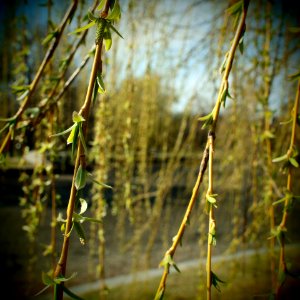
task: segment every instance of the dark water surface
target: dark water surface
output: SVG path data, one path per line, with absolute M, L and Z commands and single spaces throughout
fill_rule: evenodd
M 21 215 L 21 209 L 18 205 L 22 190 L 21 185 L 18 181 L 19 171 L 0 171 L 0 282 L 2 290 L 10 295 L 8 299 L 37 299 L 30 297 L 43 288 L 41 277 L 42 271 L 48 271 L 51 266 L 49 258 L 45 258 L 42 254 L 46 245 L 50 243 L 50 220 L 51 212 L 48 204 L 41 217 L 39 229 L 36 238 L 36 243 L 30 243 L 23 228 L 24 222 Z M 136 253 L 133 247 L 124 252 L 118 240 L 117 224 L 118 216 L 113 216 L 109 211 L 104 220 L 106 243 L 106 276 L 111 277 L 132 273 Z M 67 271 L 68 277 L 74 272 L 79 273 L 71 282 L 75 285 L 91 282 L 96 279 L 97 253 L 88 255 L 92 246 L 97 250 L 98 245 L 93 245 L 89 242 L 89 226 L 85 226 L 88 238 L 87 244 L 83 247 L 74 233 L 71 237 L 70 250 Z M 151 254 L 150 268 L 156 268 L 161 260 L 167 247 L 176 233 L 185 209 L 185 203 L 174 197 L 171 210 L 171 224 L 167 224 L 168 229 L 167 240 L 162 240 L 166 224 L 162 224 Z M 196 207 L 191 219 L 191 224 L 186 231 L 183 242 L 183 247 L 179 247 L 176 253 L 176 262 L 180 267 L 180 262 L 199 258 L 200 254 L 199 238 L 201 234 L 198 223 L 199 214 L 205 213 Z M 225 251 L 231 241 L 228 234 L 232 228 L 232 210 L 227 211 L 216 209 L 216 214 L 218 234 L 218 243 L 213 255 L 219 255 Z M 292 243 L 300 242 L 300 205 L 295 205 L 293 212 L 290 216 L 288 227 L 291 234 L 290 239 Z M 64 213 L 69 194 L 72 175 L 61 175 L 57 181 L 57 191 L 61 196 L 62 200 L 59 210 Z M 133 226 L 126 220 L 123 241 L 130 241 L 133 235 Z M 58 229 L 57 236 L 58 244 L 57 253 L 59 253 L 62 240 L 62 234 Z M 149 231 L 143 237 L 145 244 L 140 247 L 146 246 Z M 90 186 L 87 186 L 86 199 L 90 198 Z M 143 256 L 141 256 L 139 268 L 143 270 Z M 163 221 L 167 211 L 163 210 L 162 215 Z M 176 195 L 176 189 L 172 192 Z M 206 228 L 203 234 L 206 236 Z M 266 239 L 267 235 L 261 238 Z M 201 250 L 204 256 L 205 251 Z

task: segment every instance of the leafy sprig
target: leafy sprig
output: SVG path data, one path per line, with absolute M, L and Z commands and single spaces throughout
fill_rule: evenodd
M 123 37 L 120 33 L 114 26 L 114 22 L 119 21 L 121 15 L 121 11 L 120 6 L 118 1 L 115 1 L 113 6 L 110 10 L 108 14 L 105 18 L 100 16 L 100 17 L 95 16 L 92 12 L 88 12 L 88 19 L 91 21 L 83 27 L 78 28 L 70 33 L 68 34 L 76 34 L 84 31 L 96 25 L 97 28 L 96 33 L 96 44 L 103 39 L 106 51 L 109 51 L 112 45 L 111 31 L 115 32 L 119 37 L 123 39 Z M 101 10 L 104 5 L 103 0 L 99 5 L 97 10 Z
M 277 205 L 285 202 L 288 201 L 288 203 L 291 203 L 295 200 L 300 200 L 300 196 L 297 196 L 292 193 L 289 191 L 287 191 L 284 196 L 284 197 L 274 202 L 273 201 L 273 206 L 276 206 Z
M 272 161 L 273 163 L 284 162 L 284 168 L 288 168 L 288 167 L 292 166 L 296 168 L 299 168 L 299 153 L 295 146 L 293 148 L 289 150 L 283 155 L 273 159 Z
M 218 292 L 222 292 L 221 291 L 219 284 L 220 283 L 224 284 L 227 282 L 225 282 L 218 277 L 212 270 L 211 272 L 211 285 L 212 285 L 216 288 Z
M 43 282 L 46 286 L 39 292 L 34 296 L 38 296 L 39 295 L 48 289 L 49 287 L 53 286 L 55 291 L 58 285 L 60 285 L 65 293 L 70 297 L 73 299 L 78 300 L 82 300 L 84 299 L 80 297 L 75 294 L 62 284 L 63 283 L 68 281 L 75 277 L 77 274 L 78 273 L 73 273 L 69 278 L 65 278 L 65 277 L 61 275 L 54 278 L 53 278 L 48 274 L 44 272 L 42 274 L 42 280 Z
M 176 264 L 172 257 L 168 252 L 164 257 L 162 261 L 161 261 L 159 265 L 160 267 L 164 267 L 168 272 L 171 265 L 172 266 L 173 266 L 176 271 L 180 273 L 180 270 Z
M 72 158 L 74 157 L 76 148 L 78 142 L 78 138 L 79 138 L 82 144 L 85 154 L 86 156 L 88 152 L 82 128 L 82 124 L 85 120 L 84 118 L 75 111 L 73 113 L 73 117 L 72 117 L 74 124 L 67 129 L 59 133 L 54 134 L 49 137 L 55 137 L 64 135 L 70 132 L 70 133 L 67 139 L 67 145 L 72 144 Z

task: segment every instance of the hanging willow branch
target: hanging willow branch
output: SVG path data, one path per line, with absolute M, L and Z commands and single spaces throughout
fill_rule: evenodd
M 293 200 L 299 199 L 300 197 L 293 195 L 292 188 L 292 181 L 293 177 L 292 175 L 294 167 L 299 168 L 299 163 L 296 158 L 298 154 L 296 147 L 296 136 L 297 120 L 299 117 L 298 112 L 299 108 L 300 94 L 300 79 L 298 80 L 296 96 L 293 109 L 293 118 L 290 145 L 286 154 L 278 158 L 273 159 L 273 162 L 285 161 L 285 165 L 288 169 L 287 178 L 287 183 L 285 197 L 273 203 L 274 206 L 282 202 L 284 203 L 283 215 L 280 223 L 276 230 L 274 230 L 273 234 L 273 238 L 277 237 L 280 243 L 279 266 L 278 275 L 278 279 L 276 291 L 276 296 L 280 298 L 280 292 L 283 285 L 286 279 L 286 277 L 289 273 L 287 267 L 285 255 L 286 231 L 287 231 L 286 226 L 288 216 Z
M 225 101 L 228 94 L 228 80 L 237 47 L 238 47 L 245 32 L 246 27 L 245 23 L 249 1 L 249 0 L 241 1 L 240 0 L 242 11 L 241 15 L 231 47 L 229 51 L 226 55 L 226 62 L 223 76 L 215 106 L 214 107 L 212 113 L 205 117 L 205 124 L 210 126 L 210 130 L 208 135 L 207 142 L 202 157 L 197 179 L 193 189 L 191 197 L 185 213 L 178 231 L 175 237 L 174 237 L 172 246 L 166 251 L 164 258 L 161 264 L 164 268 L 163 274 L 161 278 L 159 286 L 156 293 L 155 300 L 162 299 L 166 288 L 166 283 L 169 271 L 171 265 L 177 268 L 177 267 L 173 260 L 174 255 L 178 246 L 181 242 L 193 208 L 197 198 L 200 186 L 202 182 L 209 158 L 209 154 L 211 142 L 211 138 L 214 139 L 221 104 Z
M 73 224 L 73 218 L 77 191 L 81 189 L 85 184 L 81 179 L 86 172 L 86 151 L 84 143 L 80 142 L 78 144 L 76 160 L 74 168 L 73 178 L 67 210 L 67 216 L 63 243 L 60 258 L 57 264 L 54 274 L 54 279 L 61 278 L 59 277 L 65 278 L 68 254 L 70 238 L 70 234 Z M 81 141 L 85 139 L 87 132 L 87 127 L 90 111 L 90 107 L 92 102 L 95 82 L 98 75 L 102 73 L 102 66 L 101 53 L 103 42 L 103 25 L 108 14 L 111 1 L 107 0 L 103 10 L 99 19 L 99 23 L 97 24 L 96 39 L 96 46 L 95 55 L 85 100 L 78 114 L 80 120 L 84 120 L 82 127 L 82 133 L 83 138 Z M 55 285 L 56 299 L 60 300 L 63 299 L 64 283 L 63 281 Z
M 77 8 L 78 0 L 73 0 L 60 25 L 56 29 L 52 36 L 53 40 L 49 47 L 39 68 L 33 80 L 29 86 L 25 88 L 24 93 L 20 98 L 23 98 L 23 102 L 14 116 L 8 119 L 1 119 L 8 123 L 4 126 L 9 129 L 0 147 L 0 155 L 8 144 L 11 138 L 13 140 L 14 131 L 18 124 L 21 119 L 24 112 L 28 106 L 33 95 L 39 82 L 46 67 L 49 63 L 60 41 L 61 37 L 66 25 L 72 18 Z
M 58 102 L 62 97 L 67 89 L 71 84 L 80 72 L 84 67 L 95 50 L 95 46 L 93 46 L 86 57 L 82 61 L 80 65 L 73 73 L 65 83 L 62 89 L 58 93 L 57 89 L 65 77 L 69 67 L 73 59 L 79 48 L 84 42 L 87 35 L 88 31 L 83 31 L 77 41 L 72 48 L 69 54 L 66 58 L 62 60 L 62 65 L 60 73 L 53 87 L 47 96 L 46 101 L 42 101 L 39 106 L 39 113 L 35 116 L 34 120 L 31 120 L 32 125 L 31 126 L 35 128 L 43 119 L 47 113 L 47 112 L 52 110 L 56 106 Z M 90 12 L 94 12 L 98 4 L 98 0 L 95 0 L 92 8 Z
M 42 121 L 47 112 L 52 110 L 63 96 L 70 86 L 80 73 L 86 65 L 94 53 L 95 51 L 95 45 L 93 45 L 86 56 L 85 56 L 80 64 L 69 77 L 66 81 L 61 89 L 55 97 L 56 89 L 56 88 L 53 89 L 51 93 L 50 93 L 46 102 L 41 104 L 39 108 L 39 113 L 35 118 L 31 120 L 31 124 L 29 125 L 34 128 Z M 66 74 L 67 69 L 66 69 L 60 78 L 64 78 L 65 72 Z

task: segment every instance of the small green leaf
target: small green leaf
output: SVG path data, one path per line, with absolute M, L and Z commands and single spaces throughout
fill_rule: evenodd
M 164 267 L 165 268 L 169 269 L 169 266 L 173 266 L 176 271 L 180 273 L 180 271 L 178 267 L 169 253 L 167 254 L 166 254 L 164 258 L 159 265 L 160 266 Z
M 113 187 L 106 184 L 98 181 L 94 179 L 92 174 L 90 173 L 86 174 L 91 178 L 92 182 L 93 182 L 98 185 L 106 188 L 113 189 Z
M 290 157 L 289 160 L 289 161 L 294 167 L 298 168 L 299 167 L 299 163 L 297 161 L 294 157 Z
M 81 215 L 74 212 L 73 215 L 73 221 L 76 222 L 80 223 L 89 222 L 100 223 L 101 225 L 102 221 L 101 220 L 93 218 L 87 217 L 85 217 Z
M 206 197 L 207 201 L 211 203 L 211 204 L 215 204 L 216 203 L 216 199 L 213 197 L 209 195 L 206 195 Z
M 226 284 L 225 283 L 225 282 L 220 279 L 216 274 L 211 271 L 211 283 L 220 293 L 221 291 L 219 284 L 220 283 Z
M 74 212 L 73 215 L 73 221 L 76 222 L 81 223 L 81 224 L 85 222 L 87 222 L 100 223 L 101 225 L 102 221 L 94 218 L 85 217 Z
M 30 118 L 33 118 L 37 117 L 40 111 L 40 108 L 36 107 L 30 107 L 32 108 L 27 108 L 24 112 L 24 114 Z
M 268 139 L 274 139 L 275 137 L 275 136 L 271 131 L 267 130 L 265 130 L 262 135 L 262 138 L 263 140 Z
M 82 198 L 79 199 L 80 203 L 80 210 L 79 214 L 83 214 L 87 209 L 88 205 L 86 200 Z
M 271 230 L 271 235 L 268 239 L 278 238 L 277 239 L 279 244 L 281 244 L 281 238 L 287 231 L 287 230 L 284 226 L 284 228 L 279 225 L 275 229 Z
M 289 155 L 285 154 L 281 156 L 273 159 L 272 160 L 273 163 L 281 162 L 287 160 L 288 160 L 288 156 Z
M 214 235 L 210 233 L 209 232 L 208 239 L 208 243 L 211 245 L 216 246 L 216 239 L 215 235 Z
M 100 4 L 97 6 L 96 10 L 101 10 L 103 8 L 106 1 L 107 0 L 101 0 Z
M 86 169 L 82 168 L 81 164 L 78 168 L 75 179 L 75 186 L 77 190 L 79 190 L 85 187 L 86 183 L 86 177 L 87 173 Z
M 21 101 L 26 98 L 29 93 L 29 90 L 28 90 L 24 92 L 21 96 L 17 97 L 17 100 L 20 101 Z
M 93 91 L 93 106 L 95 104 L 97 97 L 98 93 L 97 88 L 97 80 L 95 79 Z
M 79 114 L 75 111 L 74 111 L 72 115 L 73 122 L 76 123 L 82 122 L 86 120 Z
M 79 135 L 82 145 L 84 149 L 85 154 L 87 155 L 88 152 L 84 137 L 84 136 L 81 124 L 78 124 L 79 128 Z
M 22 92 L 30 90 L 30 85 L 19 85 L 21 86 L 15 85 L 11 85 L 11 89 L 12 88 L 14 93 L 24 93 Z
M 174 263 L 173 266 L 178 273 L 182 273 L 181 272 L 177 265 Z
M 284 121 L 280 122 L 280 125 L 286 125 L 292 122 L 293 121 L 292 117 L 290 120 L 286 121 Z
M 168 270 L 169 268 L 169 264 L 170 266 L 169 262 L 169 258 L 170 254 L 166 254 L 168 255 L 165 255 L 162 261 L 160 262 L 159 267 L 163 267 Z
M 94 15 L 91 11 L 88 11 L 88 17 L 90 21 L 96 21 L 98 18 L 95 16 Z
M 42 290 L 41 290 L 35 294 L 34 295 L 35 297 L 40 295 L 50 287 L 50 285 L 45 286 Z
M 10 123 L 6 123 L 0 130 L 0 134 L 6 130 L 10 125 Z
M 238 47 L 239 45 L 239 49 L 242 55 L 243 55 L 244 49 L 244 38 L 242 37 L 239 42 Z
M 72 126 L 72 129 L 70 135 L 69 135 L 67 140 L 67 144 L 69 144 L 73 143 L 75 136 L 78 135 L 78 124 L 75 124 L 75 126 Z
M 76 150 L 76 149 L 78 142 L 79 129 L 81 125 L 82 124 L 76 123 L 74 135 L 72 142 L 72 158 L 74 158 Z
M 112 41 L 111 34 L 108 28 L 107 31 L 106 30 L 103 37 L 104 41 L 105 49 L 107 51 L 109 51 L 112 45 Z
M 51 32 L 46 36 L 42 42 L 42 44 L 43 46 L 48 45 L 51 41 L 53 39 L 58 35 L 58 32 L 56 31 L 52 31 L 54 32 Z
M 202 130 L 203 129 L 212 124 L 213 122 L 213 113 L 211 113 L 205 116 L 197 118 L 199 119 L 197 120 L 202 121 L 204 122 L 202 126 Z
M 208 242 L 210 244 L 214 246 L 216 246 L 216 230 L 215 226 L 216 226 L 214 221 L 210 221 L 209 229 Z
M 15 122 L 16 118 L 14 115 L 13 117 L 7 118 L 0 118 L 0 122 Z
M 186 224 L 189 225 L 190 225 L 190 217 L 187 217 L 186 220 Z
M 51 137 L 55 137 L 67 134 L 68 133 L 74 129 L 72 128 L 76 126 L 76 124 L 73 124 L 73 125 L 64 131 L 62 132 L 51 135 L 49 136 Z
M 219 70 L 219 71 L 221 75 L 224 71 L 226 67 L 227 63 L 228 55 L 228 51 L 225 56 L 221 66 Z
M 227 87 L 227 97 L 231 98 L 229 99 L 234 99 L 229 92 L 229 89 Z
M 113 21 L 117 20 L 116 21 L 120 19 L 121 11 L 120 6 L 118 2 L 119 1 L 115 1 L 114 5 L 112 9 L 108 15 L 106 19 Z
M 83 228 L 80 223 L 75 221 L 74 223 L 74 227 L 76 232 L 77 233 L 81 244 L 84 245 L 86 240 L 86 237 L 85 232 Z
M 226 10 L 227 13 L 231 15 L 240 14 L 242 12 L 243 6 L 243 0 L 241 0 L 237 2 L 232 5 L 232 6 L 227 9 Z
M 228 94 L 228 88 L 225 87 L 222 93 L 220 100 L 221 103 L 223 103 L 223 107 L 225 107 L 227 94 Z
M 296 147 L 294 145 L 292 149 L 292 155 L 290 156 L 296 158 L 297 157 L 299 153 Z
M 10 123 L 9 130 L 11 136 L 11 140 L 15 139 L 14 138 L 14 133 L 15 125 L 13 122 L 11 125 Z
M 97 77 L 98 91 L 99 93 L 104 94 L 105 92 L 105 87 L 102 76 L 100 73 Z
M 108 24 L 111 29 L 120 37 L 123 39 L 125 39 L 123 37 L 115 27 L 110 23 Z
M 64 235 L 64 236 L 69 237 L 71 234 L 74 227 L 74 223 L 73 222 L 71 228 L 68 233 L 65 234 L 64 232 Z M 66 227 L 65 229 L 65 222 L 64 224 L 63 222 L 62 227 L 64 227 L 64 231 L 65 231 Z
M 77 274 L 75 271 L 70 277 L 66 278 L 63 276 L 61 276 L 61 275 L 53 279 L 56 284 L 60 284 L 62 282 L 66 282 L 74 278 Z
M 211 113 L 207 115 L 202 117 L 199 117 L 198 120 L 203 121 L 205 121 L 211 118 L 212 114 L 213 113 Z
M 277 205 L 283 202 L 285 202 L 286 198 L 285 196 L 284 198 L 282 198 L 272 203 L 273 206 Z
M 78 33 L 84 31 L 88 29 L 96 24 L 96 21 L 93 21 L 89 23 L 88 24 L 73 31 L 69 33 L 69 35 Z
M 55 282 L 53 278 L 46 273 L 44 272 L 42 272 L 42 280 L 45 285 L 49 285 L 50 286 L 55 284 Z
M 66 219 L 63 219 L 62 214 L 63 213 L 59 212 L 57 218 L 56 217 L 57 222 L 66 222 Z
M 219 195 L 215 194 L 206 194 L 206 200 L 210 203 L 216 207 L 217 207 L 216 202 L 217 202 L 216 197 Z

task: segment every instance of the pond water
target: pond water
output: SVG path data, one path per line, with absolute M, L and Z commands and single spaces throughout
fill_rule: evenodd
M 24 225 L 18 199 L 22 191 L 16 172 L 0 172 L 0 218 L 1 222 L 0 231 L 0 258 L 2 263 L 0 270 L 0 281 L 3 288 L 10 291 L 10 299 L 39 299 L 30 297 L 43 288 L 41 277 L 42 271 L 48 271 L 51 266 L 49 258 L 42 255 L 45 247 L 50 241 L 50 218 L 51 214 L 50 207 L 46 206 L 41 217 L 39 229 L 36 236 L 36 243 L 30 243 L 22 226 Z M 112 215 L 110 210 L 104 220 L 106 247 L 106 253 L 105 264 L 107 277 L 112 277 L 129 274 L 150 268 L 156 269 L 178 228 L 185 209 L 185 203 L 179 199 L 174 198 L 171 207 L 163 209 L 160 227 L 151 252 L 150 260 L 147 264 L 143 253 L 151 229 L 145 232 L 140 241 L 141 245 L 137 247 L 133 245 L 124 251 L 124 245 L 130 243 L 135 232 L 134 226 L 126 219 L 124 225 L 125 229 L 121 241 L 119 237 L 118 226 L 119 216 Z M 67 271 L 68 276 L 74 272 L 78 273 L 70 284 L 75 286 L 85 283 L 92 282 L 97 279 L 96 273 L 98 257 L 98 243 L 94 244 L 91 238 L 89 226 L 84 223 L 87 234 L 87 243 L 83 247 L 74 233 L 71 238 L 70 249 Z M 205 250 L 200 251 L 199 240 L 201 233 L 199 227 L 199 216 L 205 212 L 196 205 L 191 219 L 191 223 L 186 231 L 183 242 L 183 247 L 179 247 L 176 253 L 175 259 L 178 266 L 182 262 L 200 258 L 200 253 L 205 256 Z M 232 225 L 232 213 L 223 209 L 223 214 L 221 210 L 216 211 L 218 223 L 218 243 L 213 255 L 218 255 L 224 252 L 231 242 L 228 233 Z M 63 200 L 59 209 L 63 214 L 71 185 L 71 175 L 61 175 L 57 181 L 57 188 Z M 299 227 L 299 218 L 293 218 L 297 221 L 292 223 L 293 243 L 300 241 L 299 231 L 295 230 Z M 58 229 L 57 236 L 58 244 L 57 253 L 59 253 L 62 240 L 62 234 Z M 90 189 L 88 185 L 86 195 L 88 200 Z M 167 213 L 172 217 L 167 221 Z M 206 228 L 202 234 L 206 237 Z M 147 219 L 143 219 L 143 223 L 147 223 Z M 96 250 L 91 254 L 91 248 Z M 206 272 L 204 266 L 202 271 Z M 240 249 L 245 246 L 241 245 Z

